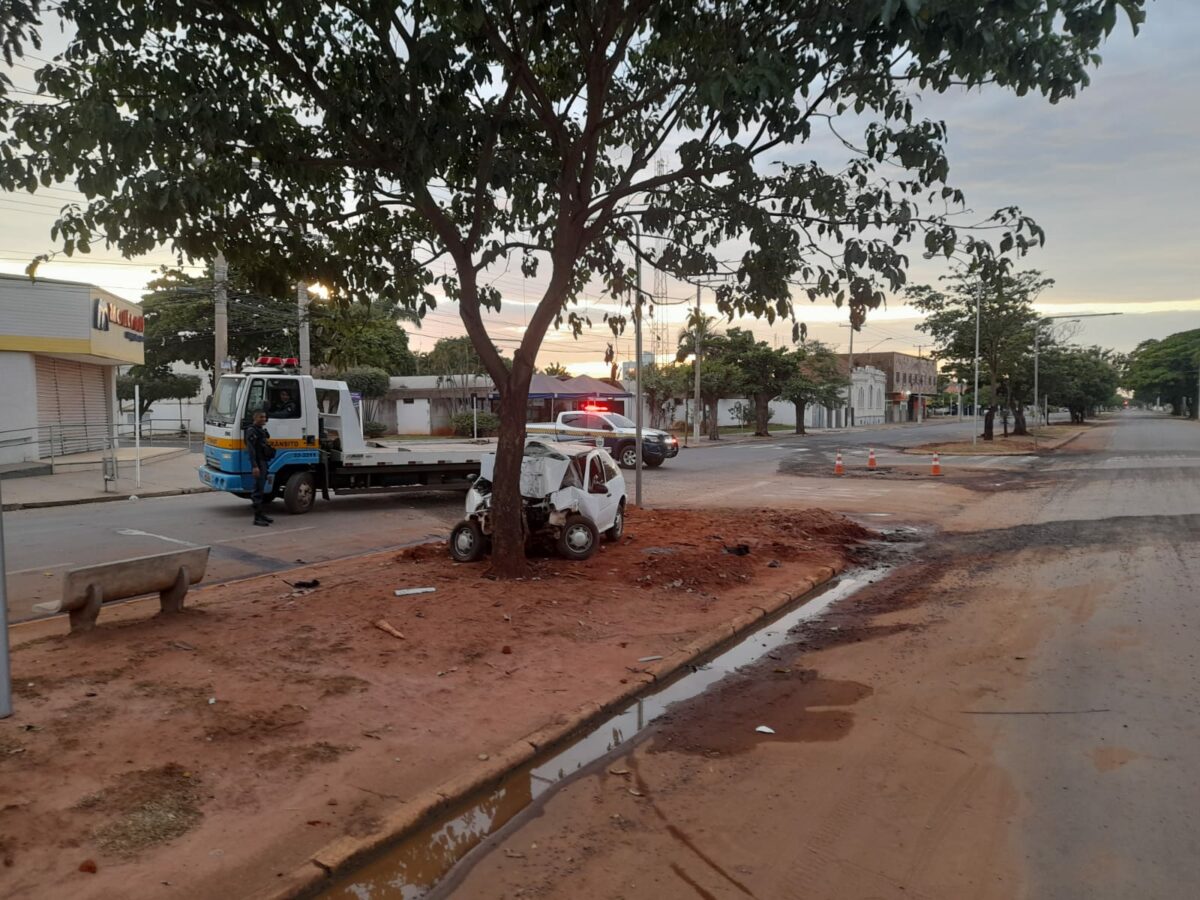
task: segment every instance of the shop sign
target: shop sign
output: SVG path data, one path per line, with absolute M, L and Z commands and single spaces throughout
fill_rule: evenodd
M 144 316 L 134 310 L 121 306 L 116 303 L 97 298 L 94 302 L 93 321 L 93 328 L 98 331 L 109 332 L 113 325 L 124 330 L 126 339 L 135 342 L 144 342 Z

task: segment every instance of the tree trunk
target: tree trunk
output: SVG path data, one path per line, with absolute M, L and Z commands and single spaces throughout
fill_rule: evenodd
M 794 403 L 796 415 L 795 434 L 802 435 L 806 434 L 804 419 L 807 405 L 806 401 L 798 401 Z
M 754 399 L 756 425 L 755 436 L 769 436 L 769 406 L 770 398 L 763 395 L 756 395 Z
M 994 440 L 994 421 L 997 408 L 993 405 L 988 407 L 985 412 L 982 439 L 986 441 L 990 441 Z
M 1012 409 L 1014 424 L 1012 434 L 1015 436 L 1029 436 L 1023 403 L 1017 402 Z
M 520 492 L 520 474 L 524 448 L 526 416 L 531 370 L 518 374 L 519 363 L 515 363 L 512 372 L 504 385 L 500 386 L 500 424 L 492 491 L 492 535 L 491 574 L 501 578 L 519 578 L 529 572 L 526 556 L 523 504 Z
M 719 398 L 709 398 L 706 404 L 708 411 L 708 438 L 713 441 L 720 440 L 719 421 Z

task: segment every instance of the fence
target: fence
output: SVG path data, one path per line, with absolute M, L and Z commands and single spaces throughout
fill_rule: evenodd
M 36 445 L 36 458 L 53 462 L 59 458 L 87 452 L 110 451 L 121 445 L 132 446 L 136 438 L 137 425 L 126 422 L 93 422 L 56 423 L 20 429 L 0 430 L 0 455 L 6 450 L 24 451 Z M 145 446 L 167 446 L 186 447 L 189 451 L 193 448 L 194 433 L 186 419 L 159 419 L 142 419 L 141 426 L 141 440 Z

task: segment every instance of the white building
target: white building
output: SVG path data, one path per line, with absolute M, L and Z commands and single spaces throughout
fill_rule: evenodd
M 388 396 L 381 401 L 380 420 L 391 433 L 419 435 L 452 434 L 451 418 L 457 411 L 470 411 L 473 399 L 481 409 L 491 409 L 490 397 L 494 389 L 492 379 L 482 375 L 426 375 L 422 376 L 391 376 Z
M 118 366 L 143 363 L 144 323 L 140 306 L 88 284 L 0 274 L 0 411 L 0 465 L 27 463 L 71 453 L 105 449 L 113 440 L 117 415 L 116 378 Z

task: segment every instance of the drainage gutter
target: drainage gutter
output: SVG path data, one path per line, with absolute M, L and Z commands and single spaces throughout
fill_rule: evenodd
M 408 800 L 384 818 L 379 831 L 364 837 L 344 836 L 323 847 L 306 862 L 279 877 L 273 884 L 249 895 L 247 900 L 298 900 L 311 897 L 330 887 L 332 876 L 345 874 L 426 825 L 433 816 L 505 780 L 516 770 L 555 745 L 569 740 L 630 702 L 636 700 L 715 649 L 755 629 L 758 622 L 790 606 L 846 569 L 844 561 L 834 566 L 820 567 L 814 577 L 801 579 L 793 590 L 763 597 L 760 603 L 709 631 L 663 659 L 643 667 L 623 687 L 598 701 L 590 701 L 531 733 L 451 779 Z

